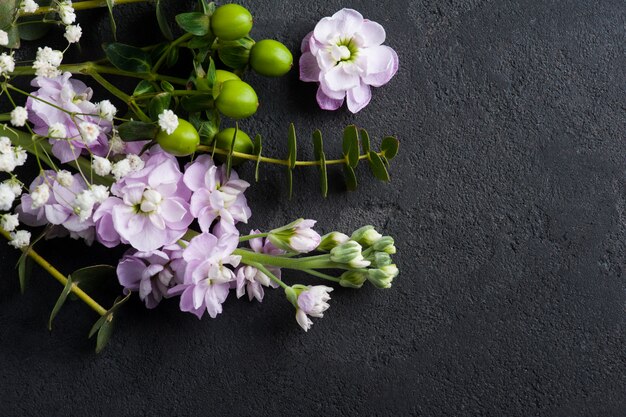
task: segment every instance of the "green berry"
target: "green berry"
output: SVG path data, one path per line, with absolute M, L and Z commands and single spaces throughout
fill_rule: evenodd
M 254 114 L 257 110 L 259 104 L 257 95 L 254 89 L 248 84 L 239 80 L 226 80 L 219 88 L 219 92 L 215 100 L 215 105 L 222 114 L 233 119 L 240 119 L 248 117 Z
M 237 134 L 235 138 L 234 151 L 249 154 L 253 154 L 254 150 L 254 144 L 250 137 L 244 132 L 240 130 L 237 130 Z M 232 140 L 235 133 L 235 128 L 226 128 L 218 133 L 215 137 L 215 146 L 220 149 L 229 150 L 231 149 Z M 232 158 L 232 164 L 237 165 L 245 161 L 245 158 Z M 216 159 L 223 162 L 226 161 L 226 155 L 215 154 Z
M 235 40 L 247 36 L 252 28 L 253 21 L 252 16 L 246 8 L 236 4 L 225 4 L 216 9 L 211 18 L 211 28 L 215 36 L 224 40 Z
M 168 134 L 164 131 L 160 131 L 157 135 L 156 140 L 163 150 L 175 156 L 187 156 L 193 154 L 200 142 L 200 138 L 198 132 L 192 124 L 185 120 L 178 118 L 178 126 L 172 134 Z
M 285 75 L 291 68 L 293 64 L 293 56 L 287 47 L 283 44 L 275 40 L 267 39 L 255 43 L 250 52 L 250 64 L 254 71 L 262 75 L 270 77 L 277 77 Z

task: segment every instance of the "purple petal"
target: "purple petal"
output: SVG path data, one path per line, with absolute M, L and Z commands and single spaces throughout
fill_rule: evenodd
M 317 60 L 315 56 L 308 51 L 301 56 L 299 61 L 300 75 L 300 80 L 306 82 L 319 82 L 320 70 Z
M 206 187 L 205 180 L 208 169 L 214 165 L 210 155 L 201 155 L 191 164 L 185 169 L 184 180 L 185 185 L 192 191 L 196 191 L 202 188 Z
M 344 101 L 343 99 L 339 100 L 338 99 L 334 99 L 326 95 L 320 86 L 318 89 L 316 97 L 318 104 L 322 110 L 335 110 L 339 109 L 342 105 Z
M 310 45 L 309 47 L 310 40 L 313 35 L 313 31 L 311 31 L 304 37 L 301 43 L 301 52 L 304 53 L 310 52 Z
M 349 110 L 353 113 L 357 113 L 369 103 L 371 99 L 371 88 L 366 84 L 361 83 L 361 85 L 352 89 L 347 92 L 347 105 Z
M 146 267 L 144 262 L 136 258 L 126 257 L 118 264 L 116 272 L 118 279 L 121 285 L 131 290 L 136 290 L 139 288 L 139 284 L 143 272 Z

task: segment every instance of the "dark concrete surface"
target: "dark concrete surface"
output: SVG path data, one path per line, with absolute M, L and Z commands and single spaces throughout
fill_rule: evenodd
M 347 6 L 355 8 L 387 28 L 387 44 L 398 50 L 401 70 L 388 86 L 375 91 L 371 105 L 357 115 L 316 110 L 313 86 L 300 83 L 295 72 L 285 79 L 273 80 L 251 77 L 262 101 L 258 115 L 242 129 L 268 136 L 267 151 L 284 153 L 288 122 L 295 121 L 302 139 L 318 126 L 324 132 L 329 156 L 339 153 L 339 130 L 351 122 L 367 128 L 376 138 L 393 132 L 402 141 L 401 152 L 392 165 L 393 183 L 384 186 L 359 167 L 360 187 L 356 193 L 344 193 L 340 172 L 332 170 L 329 199 L 319 197 L 316 172 L 303 170 L 295 176 L 297 192 L 292 202 L 286 199 L 282 172 L 270 166 L 262 171 L 262 181 L 247 192 L 253 214 L 250 226 L 268 229 L 301 216 L 318 219 L 320 230 L 351 230 L 368 222 L 397 237 L 399 276 L 389 291 L 336 289 L 328 313 L 306 334 L 295 325 L 292 308 L 278 291 L 270 293 L 261 305 L 230 297 L 220 318 L 201 320 L 179 312 L 173 300 L 150 312 L 135 300 L 122 309 L 110 346 L 98 356 L 86 335 L 96 316 L 79 303 L 67 304 L 49 334 L 46 321 L 61 287 L 38 269 L 25 295 L 20 295 L 13 266 L 18 255 L 4 245 L 1 250 L 0 311 L 0 416 L 376 415 L 381 416 L 626 416 L 626 176 L 626 58 L 626 7 L 623 0 L 537 1 L 422 0 L 385 2 L 353 1 L 244 1 L 255 17 L 254 38 L 277 37 L 294 51 L 317 20 Z M 119 41 L 149 43 L 156 38 L 151 5 L 117 7 Z M 112 259 L 105 250 L 63 241 L 45 243 L 41 248 L 65 273 L 88 263 Z M 85 34 L 83 56 L 97 56 L 97 42 L 111 39 L 105 10 L 79 15 Z M 312 155 L 311 147 L 302 140 L 302 155 Z M 180 11 L 187 2 L 170 1 Z M 249 166 L 241 174 L 252 180 Z

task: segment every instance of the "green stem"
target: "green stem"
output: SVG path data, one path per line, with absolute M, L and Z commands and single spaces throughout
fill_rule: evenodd
M 88 0 L 75 2 L 72 5 L 75 10 L 84 10 L 103 7 L 107 7 L 107 2 L 104 0 Z M 26 16 L 38 15 L 57 12 L 55 8 L 51 6 L 43 6 L 45 7 L 40 7 L 33 13 L 27 13 L 19 12 L 19 17 Z M 115 5 L 138 3 L 144 3 L 149 1 L 147 0 L 115 0 Z
M 306 273 L 323 279 L 338 283 L 340 282 L 340 278 L 335 277 L 313 270 L 304 270 Z
M 289 286 L 285 284 L 282 280 L 278 278 L 270 271 L 264 266 L 262 264 L 256 263 L 249 264 L 258 269 L 275 282 L 279 284 L 282 288 L 286 289 L 290 287 Z
M 330 255 L 323 255 L 323 258 L 317 257 L 311 257 L 316 259 L 300 258 L 294 259 L 280 256 L 276 256 L 258 253 L 243 249 L 236 249 L 233 254 L 241 256 L 241 262 L 248 264 L 257 263 L 289 269 L 296 270 L 321 269 L 340 269 L 351 270 L 345 264 L 341 264 L 330 261 Z
M 156 73 L 167 57 L 172 49 L 176 47 L 180 44 L 192 38 L 194 35 L 190 33 L 186 33 L 180 37 L 170 43 L 166 49 L 162 54 L 159 59 L 152 68 L 151 73 Z
M 270 234 L 268 233 L 259 233 L 261 234 L 256 234 L 252 235 L 242 236 L 239 238 L 239 242 L 243 242 L 248 241 L 255 238 L 263 238 L 268 236 Z
M 64 287 L 67 283 L 68 279 L 55 268 L 47 261 L 31 248 L 25 248 L 21 251 L 25 253 L 45 270 L 54 278 L 60 282 Z M 91 308 L 101 316 L 105 314 L 108 311 L 99 304 L 75 284 L 72 284 L 71 291 Z M 12 240 L 10 234 L 4 230 L 0 228 L 0 234 L 8 240 Z
M 255 161 L 259 160 L 262 162 L 280 165 L 290 166 L 289 160 L 284 160 L 260 156 L 233 151 L 231 156 Z M 228 155 L 231 151 L 218 148 L 214 146 L 199 145 L 197 148 L 198 151 L 208 153 L 214 153 L 224 155 Z M 318 161 L 296 161 L 294 166 L 320 166 L 322 162 Z M 324 164 L 329 165 L 340 164 L 345 165 L 347 162 L 345 158 L 342 159 L 326 160 Z M 359 160 L 364 160 L 369 158 L 370 155 L 364 154 L 359 156 Z M 384 156 L 384 152 L 376 152 L 380 157 Z

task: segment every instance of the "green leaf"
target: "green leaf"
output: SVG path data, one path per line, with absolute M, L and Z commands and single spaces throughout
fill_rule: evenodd
M 210 30 L 210 17 L 203 13 L 197 12 L 190 12 L 186 13 L 178 14 L 175 19 L 178 24 L 181 28 L 187 32 L 197 36 L 203 36 L 208 34 Z
M 369 161 L 370 167 L 375 177 L 381 180 L 386 182 L 390 180 L 390 178 L 385 165 L 378 154 L 373 151 L 370 151 L 369 156 Z
M 14 26 L 11 26 L 6 30 L 8 34 L 8 44 L 4 47 L 9 48 L 16 49 L 20 47 L 20 34 L 19 30 L 17 26 L 13 25 Z
M 73 283 L 71 276 L 70 276 L 59 297 L 57 301 L 54 306 L 49 318 L 48 327 L 49 330 L 52 330 L 52 323 L 54 319 L 64 304 L 67 298 L 71 291 Z
M 259 169 L 261 161 L 262 145 L 262 138 L 260 134 L 255 135 L 254 144 L 254 150 L 255 154 L 257 157 L 255 167 L 255 181 L 258 182 L 259 180 Z
M 356 190 L 358 184 L 354 170 L 351 166 L 347 165 L 343 166 L 345 176 L 346 186 L 349 191 L 353 191 Z
M 397 155 L 399 146 L 399 141 L 394 137 L 388 136 L 383 139 L 381 145 L 381 150 L 384 154 L 385 158 L 392 159 Z
M 159 116 L 164 110 L 169 109 L 171 103 L 172 95 L 169 93 L 163 92 L 154 96 L 150 101 L 148 111 L 149 111 L 149 115 L 152 120 L 157 121 Z
M 175 91 L 175 87 L 169 82 L 164 80 L 160 83 L 161 88 L 164 92 L 171 93 Z
M 209 58 L 209 65 L 206 77 L 209 88 L 212 89 L 216 81 L 216 69 L 214 60 L 210 57 Z
M 292 198 L 293 190 L 293 175 L 292 170 L 288 165 L 287 168 L 287 177 L 288 195 L 290 200 Z
M 370 150 L 370 140 L 368 132 L 364 129 L 360 129 L 360 134 L 362 149 L 364 154 L 369 154 Z
M 146 73 L 150 72 L 151 67 L 149 54 L 145 51 L 139 48 L 119 43 L 111 43 L 104 46 L 104 50 L 108 60 L 117 68 L 124 71 L 139 73 Z
M 31 17 L 25 17 L 20 20 L 20 26 L 18 27 L 19 35 L 20 39 L 28 41 L 32 41 L 40 39 L 48 33 L 52 27 L 52 25 L 48 23 L 43 23 L 41 17 L 37 16 Z
M 211 16 L 214 12 L 216 8 L 216 6 L 214 2 L 209 2 L 206 0 L 199 0 L 199 3 L 202 10 L 206 15 Z
M 342 145 L 343 153 L 346 159 L 348 164 L 353 168 L 357 167 L 359 160 L 359 150 L 358 131 L 355 125 L 349 125 L 344 129 Z
M 188 112 L 198 112 L 208 110 L 213 108 L 213 96 L 208 93 L 206 94 L 195 94 L 190 96 L 184 97 L 181 101 L 183 108 Z
M 113 13 L 113 0 L 106 0 L 109 16 L 111 28 L 113 35 L 114 39 L 117 40 L 116 33 L 116 24 L 115 19 Z
M 296 137 L 295 128 L 293 123 L 291 123 L 289 128 L 288 137 L 288 157 L 289 165 L 290 169 L 294 169 L 296 165 L 297 155 L 297 144 Z
M 135 88 L 134 93 L 133 91 L 133 96 L 137 96 L 145 94 L 153 93 L 156 91 L 154 85 L 150 82 L 146 80 L 141 80 Z
M 179 54 L 179 48 L 174 47 L 170 49 L 168 53 L 164 63 L 166 68 L 170 68 L 174 66 L 178 62 Z
M 149 140 L 154 139 L 158 133 L 159 129 L 155 124 L 136 121 L 132 121 L 126 122 L 118 126 L 118 132 L 122 140 L 127 142 Z
M 84 290 L 95 283 L 114 280 L 115 281 L 117 276 L 115 267 L 110 265 L 92 265 L 92 266 L 81 268 L 75 271 L 70 275 L 74 283 L 82 289 Z
M 321 188 L 321 192 L 323 197 L 326 198 L 328 193 L 328 183 L 327 172 L 326 159 L 325 155 L 323 151 L 320 151 L 320 159 L 319 157 L 320 165 L 320 172 Z
M 20 290 L 22 294 L 25 292 L 26 287 L 26 283 L 30 275 L 33 266 L 33 262 L 31 258 L 27 256 L 27 252 L 23 252 L 18 261 L 17 267 L 18 269 L 18 275 L 20 286 Z
M 96 348 L 94 352 L 99 353 L 105 348 L 109 341 L 111 337 L 113 328 L 113 324 L 112 320 L 113 316 L 107 316 L 111 319 L 106 320 L 99 329 L 98 332 L 96 342 Z
M 321 156 L 323 152 L 323 147 L 322 134 L 320 130 L 319 129 L 313 132 L 313 138 L 314 154 L 315 160 L 320 160 Z
M 221 61 L 230 68 L 237 69 L 244 69 L 248 64 L 249 60 L 250 50 L 254 44 L 254 40 L 248 37 L 247 37 L 232 41 L 220 41 L 218 47 L 218 55 Z
M 215 36 L 211 33 L 209 33 L 203 36 L 198 36 L 191 38 L 187 44 L 187 48 L 200 50 L 201 49 L 210 48 L 213 44 L 215 40 Z
M 165 38 L 169 40 L 173 40 L 173 35 L 166 16 L 162 7 L 162 0 L 156 0 L 156 15 L 158 24 L 162 34 Z
M 21 0 L 0 0 L 0 29 L 8 31 L 9 27 L 13 24 L 14 19 L 20 4 Z M 6 46 L 10 48 L 12 46 Z

